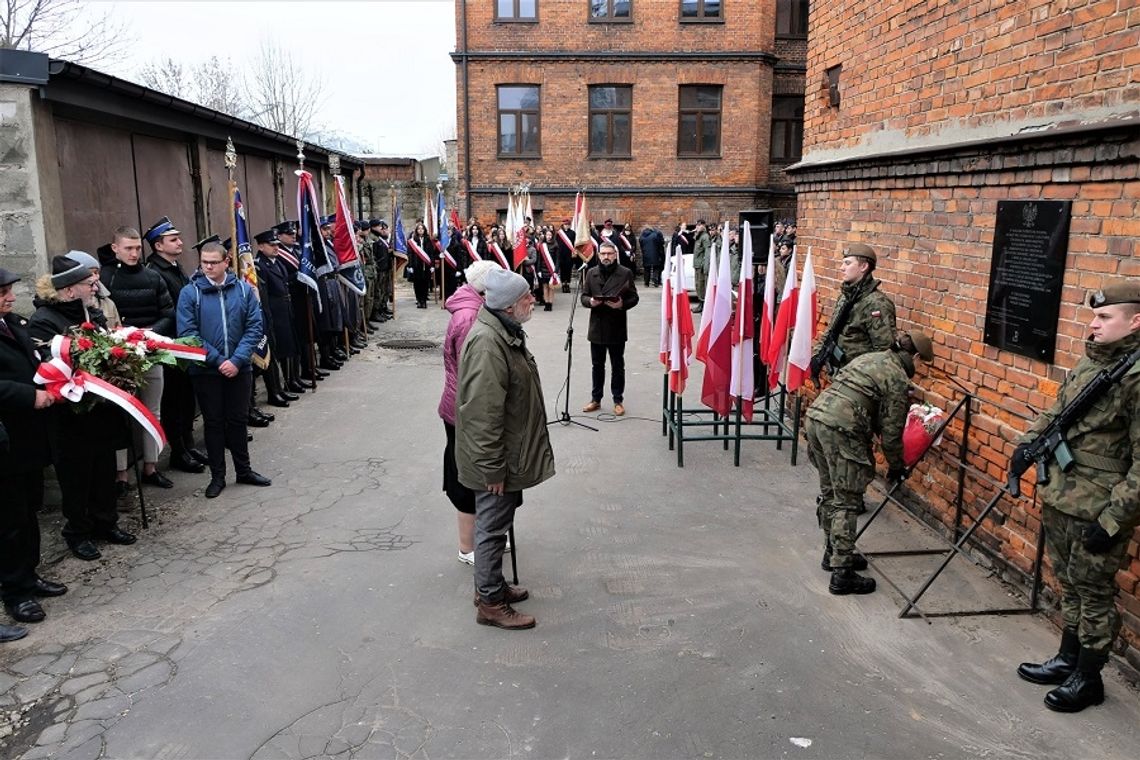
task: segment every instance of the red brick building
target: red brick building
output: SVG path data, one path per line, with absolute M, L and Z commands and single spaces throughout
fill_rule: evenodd
M 1140 276 L 1140 5 L 1080 0 L 1066 3 L 921 2 L 853 0 L 811 6 L 803 160 L 790 170 L 798 195 L 800 243 L 814 246 L 817 271 L 830 276 L 845 241 L 862 240 L 878 249 L 880 274 L 897 305 L 900 327 L 917 326 L 935 336 L 937 367 L 978 396 L 968 442 L 970 465 L 1002 482 L 1014 439 L 1027 425 L 1025 419 L 1051 403 L 1066 372 L 1082 354 L 1090 313 L 1080 305 L 1087 292 L 1107 279 Z M 1058 331 L 1053 364 L 987 345 L 983 331 L 999 200 L 1059 200 L 1072 202 L 1059 321 L 1041 327 Z M 1037 549 L 1041 509 L 1031 498 L 1005 503 L 998 519 L 985 522 L 976 552 L 1009 578 L 1024 583 Z M 930 519 L 951 524 L 957 473 L 946 462 L 930 462 L 907 485 L 923 494 Z M 1119 574 L 1129 660 L 1140 666 L 1139 561 L 1135 537 L 1129 546 L 1130 562 Z M 961 397 L 960 391 L 928 371 L 917 379 L 939 402 Z M 969 476 L 965 509 L 972 514 L 995 486 Z M 826 279 L 821 304 L 833 303 L 835 281 Z
M 572 212 L 575 191 L 586 188 L 594 220 L 612 217 L 618 224 L 647 222 L 669 228 L 679 219 L 735 219 L 737 210 L 772 207 L 788 213 L 794 211 L 794 193 L 781 168 L 800 158 L 808 0 L 457 0 L 457 80 L 458 188 L 460 209 L 487 222 L 506 210 L 508 189 L 525 183 L 530 185 L 533 207 L 540 221 L 556 221 Z

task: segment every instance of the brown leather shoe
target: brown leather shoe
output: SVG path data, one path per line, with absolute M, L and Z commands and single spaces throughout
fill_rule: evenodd
M 588 404 L 583 407 L 582 411 L 587 413 L 592 412 L 599 410 L 601 406 L 600 402 L 591 400 Z
M 509 604 L 515 604 L 529 599 L 529 591 L 523 587 L 513 586 L 506 584 L 505 601 Z M 473 604 L 477 607 L 479 603 L 479 595 L 477 591 L 474 593 Z
M 486 603 L 481 600 L 477 604 L 476 622 L 479 624 L 497 627 L 509 630 L 521 630 L 534 628 L 537 622 L 533 616 L 517 612 L 505 600 L 491 604 Z
M 625 412 L 625 409 L 622 403 L 615 403 L 614 408 L 614 416 L 623 416 Z

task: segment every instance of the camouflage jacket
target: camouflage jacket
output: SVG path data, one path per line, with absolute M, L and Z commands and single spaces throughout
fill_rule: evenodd
M 1075 518 L 1098 521 L 1110 535 L 1129 532 L 1140 523 L 1140 363 L 1138 363 L 1094 405 L 1092 410 L 1068 429 L 1066 437 L 1076 463 L 1067 474 L 1053 463 L 1049 470 L 1050 481 L 1038 489 L 1043 503 Z M 1099 371 L 1140 345 L 1140 332 L 1106 345 L 1086 340 L 1086 354 L 1068 374 L 1061 387 L 1055 404 L 1043 413 L 1020 441 L 1029 441 L 1061 411 Z
M 697 235 L 694 245 L 693 259 L 694 269 L 706 272 L 706 274 L 709 270 L 709 251 L 712 245 L 712 240 L 708 232 L 702 232 Z
M 842 367 L 861 354 L 888 349 L 895 338 L 896 324 L 894 303 L 878 289 L 882 282 L 869 276 L 864 280 L 843 285 L 832 318 L 839 314 L 846 300 L 855 296 L 857 300 L 846 323 L 837 340 L 838 347 L 843 353 Z M 819 349 L 818 343 L 814 353 Z
M 362 270 L 367 274 L 374 274 L 375 270 L 375 266 L 372 255 L 372 248 L 370 236 L 366 235 L 363 240 L 357 240 L 357 248 L 358 256 L 362 266 Z
M 890 467 L 900 468 L 904 467 L 902 437 L 910 402 L 908 396 L 909 380 L 915 370 L 911 355 L 894 351 L 875 351 L 858 357 L 838 372 L 833 381 L 816 399 L 808 409 L 807 416 L 812 422 L 870 440 L 876 432 L 880 433 L 882 451 Z M 868 460 L 863 464 L 873 464 L 868 455 Z

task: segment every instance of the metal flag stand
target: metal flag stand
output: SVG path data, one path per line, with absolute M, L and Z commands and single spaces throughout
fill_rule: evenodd
M 957 488 L 953 529 L 950 536 L 935 532 L 944 548 L 903 549 L 871 552 L 857 549 L 858 553 L 866 558 L 870 567 L 890 586 L 904 598 L 905 602 L 899 613 L 898 618 L 920 617 L 930 623 L 929 618 L 992 615 L 1034 614 L 1037 610 L 1042 576 L 1042 565 L 1044 546 L 1044 524 L 1039 528 L 1035 558 L 1031 570 L 1029 602 L 1027 607 L 975 609 L 933 612 L 924 612 L 917 604 L 956 556 L 961 555 L 974 564 L 979 563 L 965 551 L 965 546 L 1009 491 L 1008 485 L 998 483 L 967 463 L 968 443 L 971 427 L 975 395 L 967 392 L 942 422 L 931 438 L 931 442 L 915 464 L 923 460 L 952 421 L 962 413 L 962 437 L 955 462 L 957 473 Z M 938 567 L 928 576 L 912 596 L 885 573 L 875 562 L 876 557 L 943 556 Z M 968 470 L 977 479 L 996 486 L 998 490 L 972 520 L 967 530 L 962 530 L 962 517 L 969 517 L 964 505 L 965 483 Z M 896 483 L 888 489 L 881 503 L 876 507 L 856 534 L 855 541 L 859 540 L 888 505 L 893 503 L 918 522 L 925 524 L 911 508 L 895 496 L 902 483 Z
M 782 383 L 777 391 L 764 395 L 761 408 L 755 400 L 747 403 L 754 403 L 752 423 L 744 421 L 742 410 L 744 401 L 738 399 L 734 412 L 727 416 L 721 416 L 704 407 L 685 408 L 682 395 L 670 391 L 667 370 L 663 379 L 662 422 L 662 436 L 667 436 L 669 450 L 677 450 L 677 466 L 684 468 L 684 445 L 686 441 L 721 441 L 725 451 L 733 442 L 734 466 L 740 466 L 741 441 L 746 440 L 776 441 L 777 450 L 782 450 L 784 441 L 791 442 L 791 465 L 797 466 L 802 399 L 796 394 L 792 421 L 787 420 L 787 389 Z M 705 435 L 685 435 L 685 428 L 712 427 L 712 433 Z M 761 433 L 744 433 L 745 428 L 760 428 Z M 759 379 L 767 386 L 766 368 Z

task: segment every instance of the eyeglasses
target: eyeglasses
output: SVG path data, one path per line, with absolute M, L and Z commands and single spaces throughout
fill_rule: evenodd
M 219 260 L 215 261 L 207 260 L 200 260 L 200 265 L 203 267 L 208 267 L 221 265 L 225 264 L 225 260 Z

